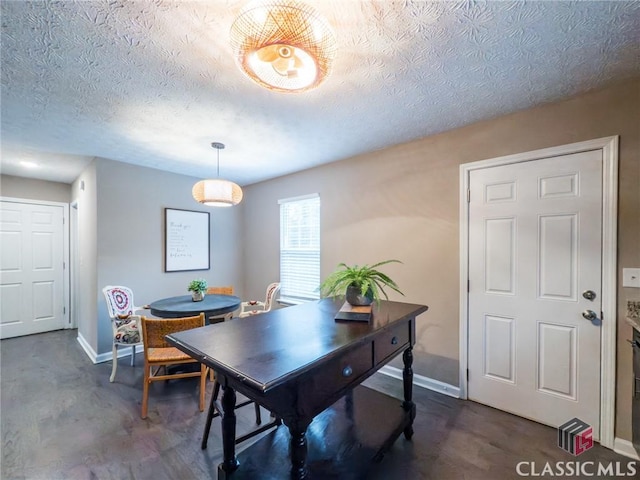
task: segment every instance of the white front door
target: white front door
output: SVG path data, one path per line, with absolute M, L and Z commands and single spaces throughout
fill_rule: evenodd
M 2 201 L 0 207 L 0 339 L 60 329 L 65 327 L 64 275 L 63 206 L 58 206 Z
M 600 410 L 600 329 L 602 281 L 602 149 L 476 170 L 470 172 L 469 237 L 469 293 L 468 298 L 469 364 L 468 395 L 470 399 L 555 427 L 577 417 L 592 426 L 595 440 L 599 438 Z M 592 321 L 583 317 L 582 313 L 589 310 L 598 316 Z

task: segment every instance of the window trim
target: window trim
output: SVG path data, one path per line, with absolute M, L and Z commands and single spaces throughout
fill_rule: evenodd
M 282 204 L 300 201 L 314 198 L 318 198 L 320 197 L 319 193 L 313 193 L 311 194 L 304 195 L 280 199 L 278 201 L 278 205 Z

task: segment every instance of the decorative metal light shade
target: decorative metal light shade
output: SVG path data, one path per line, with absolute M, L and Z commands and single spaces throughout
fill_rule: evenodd
M 301 2 L 282 0 L 253 1 L 243 8 L 231 28 L 231 45 L 236 59 L 242 71 L 257 83 L 269 89 L 284 92 L 301 92 L 318 86 L 330 72 L 332 63 L 336 53 L 336 41 L 335 36 L 329 24 L 314 8 Z
M 233 182 L 217 178 L 215 179 L 208 179 L 199 181 L 193 186 L 192 193 L 195 200 L 207 206 L 224 207 L 228 207 L 236 205 L 240 203 L 243 197 L 242 188 Z M 212 147 L 218 149 L 217 162 L 217 169 L 219 178 L 219 151 L 225 147 L 223 143 L 213 142 Z

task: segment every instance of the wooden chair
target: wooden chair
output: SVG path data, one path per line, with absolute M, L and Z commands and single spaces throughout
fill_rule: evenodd
M 232 286 L 221 286 L 217 287 L 211 287 L 207 288 L 206 293 L 208 294 L 212 294 L 233 295 L 234 293 L 234 287 Z
M 246 317 L 267 312 L 271 310 L 276 295 L 280 289 L 280 283 L 272 283 L 267 288 L 264 302 L 255 300 L 241 303 L 241 309 L 239 317 Z
M 231 284 L 231 286 L 220 286 L 208 287 L 206 291 L 206 294 L 234 295 L 234 288 Z M 208 323 L 211 324 L 217 323 L 229 320 L 233 317 L 233 312 L 230 312 L 220 317 L 208 317 Z M 211 369 L 210 376 L 210 380 L 214 382 L 214 373 Z
M 112 365 L 112 370 L 109 381 L 114 383 L 118 362 L 118 358 L 117 353 L 118 347 L 131 347 L 131 366 L 135 365 L 135 354 L 136 346 L 143 344 L 143 338 L 140 333 L 140 316 L 134 313 L 150 308 L 149 306 L 137 307 L 134 304 L 134 299 L 132 290 L 129 287 L 108 285 L 102 289 L 106 303 L 113 330 Z
M 231 286 L 220 286 L 208 287 L 206 291 L 206 295 L 207 294 L 234 295 L 234 288 L 231 284 Z M 233 316 L 233 312 L 230 312 L 220 317 L 208 317 L 208 323 L 211 324 L 231 319 Z
M 215 380 L 204 430 L 201 445 L 201 449 L 206 449 L 211 426 L 213 419 L 219 416 L 222 416 L 221 412 L 223 411 L 219 397 L 221 386 L 219 382 Z M 275 419 L 267 424 L 247 434 L 235 438 L 235 443 L 238 444 L 258 434 L 282 423 L 280 418 L 273 417 Z M 259 404 L 251 400 L 245 400 L 235 404 L 234 410 L 253 403 L 256 417 L 256 424 L 260 426 L 262 424 L 261 413 Z
M 198 371 L 169 373 L 169 366 L 194 363 L 199 364 L 199 362 L 168 343 L 165 339 L 165 335 L 204 326 L 205 324 L 204 313 L 197 316 L 169 319 L 153 319 L 142 316 L 141 321 L 144 340 L 144 354 L 145 358 L 142 409 L 141 415 L 143 419 L 147 417 L 149 389 L 151 382 L 192 377 L 200 377 L 199 407 L 200 411 L 204 411 L 207 367 L 201 363 Z M 160 374 L 161 369 L 165 374 Z
M 220 416 L 221 407 L 218 400 L 221 386 L 214 377 L 214 371 L 210 370 L 210 379 L 214 381 L 214 385 L 201 445 L 201 449 L 206 449 L 210 430 L 212 422 L 215 417 Z M 220 287 L 209 287 L 205 293 L 211 294 L 234 295 L 234 286 L 222 286 Z M 257 425 L 262 425 L 260 407 L 257 403 L 247 400 L 236 404 L 235 409 L 254 403 L 255 412 Z M 236 443 L 239 443 L 267 429 L 280 424 L 279 418 L 278 423 L 272 422 L 266 426 L 262 427 L 248 435 L 236 438 Z M 223 317 L 218 318 L 228 319 L 232 318 L 232 311 Z M 216 323 L 213 317 L 209 318 L 210 323 Z

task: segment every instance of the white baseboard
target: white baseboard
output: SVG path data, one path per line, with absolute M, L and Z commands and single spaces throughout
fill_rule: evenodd
M 96 363 L 101 363 L 113 360 L 112 350 L 98 355 Z M 117 352 L 117 356 L 118 358 L 130 356 L 131 354 L 131 348 L 127 346 L 119 346 Z M 138 344 L 135 348 L 137 353 L 143 352 L 143 346 Z
M 111 351 L 110 351 L 98 355 L 96 359 L 96 363 L 103 363 L 112 360 L 113 355 Z M 118 351 L 118 357 L 123 356 L 123 352 L 122 351 Z M 129 349 L 126 350 L 129 351 Z
M 460 388 L 443 382 L 419 375 L 414 374 L 413 384 L 440 393 L 456 398 L 460 398 Z M 617 437 L 614 440 L 613 450 L 617 453 L 636 460 L 640 460 L 640 455 L 631 442 Z M 398 368 L 387 365 L 378 370 L 378 372 L 396 379 L 402 380 L 402 370 Z
M 413 375 L 413 384 L 417 386 L 421 387 L 440 393 L 456 398 L 460 398 L 460 388 L 443 382 L 416 374 Z M 391 377 L 402 380 L 402 369 L 387 365 L 381 368 L 378 372 Z
M 90 345 L 82 335 L 82 334 L 78 332 L 77 339 L 78 342 L 81 346 L 87 355 L 91 360 L 94 364 L 98 363 L 96 359 L 97 359 L 97 355 L 96 353 Z
M 107 362 L 113 360 L 112 350 L 98 355 L 79 332 L 77 339 L 80 344 L 87 355 L 91 360 L 94 364 Z M 129 347 L 120 347 L 117 354 L 118 358 L 124 357 L 130 355 L 131 351 Z M 143 346 L 139 344 L 136 348 L 136 353 L 139 353 L 143 351 Z
M 614 440 L 614 446 L 613 450 L 617 453 L 636 460 L 640 460 L 640 457 L 633 445 L 632 442 L 616 437 Z

